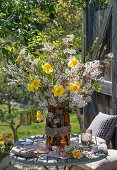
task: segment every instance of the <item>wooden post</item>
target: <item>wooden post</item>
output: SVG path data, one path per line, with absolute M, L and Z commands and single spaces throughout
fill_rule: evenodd
M 91 97 L 92 99 L 91 103 L 92 105 L 93 111 L 95 116 L 97 116 L 99 112 L 96 105 L 94 94 L 93 93 Z
M 82 59 L 83 57 L 83 61 L 85 64 L 85 59 L 88 48 L 88 1 L 86 0 L 86 6 L 83 11 L 83 32 L 84 36 L 83 41 L 83 54 Z
M 117 114 L 116 111 L 117 106 L 116 105 L 116 66 L 117 60 L 116 62 L 117 58 L 117 0 L 113 0 L 113 4 L 112 17 L 112 31 L 113 29 L 112 34 L 112 51 L 114 55 L 112 66 L 112 114 Z
M 82 60 L 84 64 L 85 62 L 86 55 L 88 48 L 88 0 L 85 0 L 86 4 L 86 6 L 83 11 L 83 32 L 84 36 L 83 41 L 83 47 Z M 85 120 L 84 107 L 83 110 L 83 118 L 84 116 L 83 123 L 83 127 L 81 128 L 85 129 Z
M 100 34 L 99 32 L 98 40 L 95 47 L 94 48 L 92 56 L 93 56 L 93 59 L 95 59 L 95 57 L 97 54 L 99 50 L 100 46 L 103 42 L 105 36 L 108 26 L 111 16 L 112 12 L 112 4 L 110 4 L 109 6 L 108 4 L 108 8 L 105 10 L 105 14 L 103 20 L 102 25 L 100 29 Z
M 82 121 L 81 114 L 78 106 L 76 104 L 75 109 L 77 114 L 77 118 L 80 126 L 80 130 L 83 130 L 84 129 L 83 125 L 84 125 Z

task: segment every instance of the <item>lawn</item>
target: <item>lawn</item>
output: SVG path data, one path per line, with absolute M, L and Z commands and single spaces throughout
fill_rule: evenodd
M 18 135 L 19 139 L 20 139 L 26 136 L 37 135 L 38 133 L 38 127 L 36 123 L 32 123 L 31 125 L 26 126 L 26 129 L 25 126 L 21 126 L 18 130 Z M 76 133 L 80 132 L 80 129 L 79 124 L 77 119 L 77 115 L 75 114 L 70 114 L 70 120 L 72 129 L 71 133 Z M 1 126 L 0 127 L 0 134 L 3 132 L 5 132 L 11 135 L 12 139 L 13 138 L 11 129 L 9 127 Z M 45 121 L 39 124 L 39 134 L 44 134 L 45 132 L 45 127 L 44 129 L 45 125 Z M 1 121 L 0 124 L 2 124 Z M 17 121 L 18 123 L 18 120 Z

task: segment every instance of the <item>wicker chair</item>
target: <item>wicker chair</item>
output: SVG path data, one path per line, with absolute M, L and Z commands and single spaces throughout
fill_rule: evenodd
M 83 165 L 74 166 L 73 169 L 74 170 L 117 170 L 117 123 L 111 140 L 108 146 L 108 154 L 107 158 L 103 159 L 103 160 L 92 163 L 87 164 Z
M 117 150 L 117 123 L 113 134 L 112 139 L 109 144 L 108 147 L 108 149 L 113 149 Z

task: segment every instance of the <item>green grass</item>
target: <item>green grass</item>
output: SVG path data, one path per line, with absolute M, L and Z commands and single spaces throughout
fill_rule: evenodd
M 24 138 L 25 136 L 25 132 L 26 129 L 26 137 L 27 136 L 37 135 L 38 134 L 38 130 L 37 123 L 32 123 L 31 125 L 27 125 L 26 128 L 25 130 L 25 125 L 24 127 L 24 125 L 19 128 L 18 131 L 18 135 L 19 139 Z M 71 133 L 79 133 L 80 131 L 79 122 L 78 124 L 77 115 L 75 114 L 70 114 L 70 120 L 71 126 L 72 128 Z M 12 131 L 9 127 L 1 126 L 0 127 L 0 134 L 3 132 L 10 134 L 12 139 L 13 139 Z M 45 121 L 41 123 L 39 123 L 39 134 L 46 134 L 45 133 Z M 1 121 L 0 123 L 1 125 Z M 18 120 L 17 121 L 18 123 Z

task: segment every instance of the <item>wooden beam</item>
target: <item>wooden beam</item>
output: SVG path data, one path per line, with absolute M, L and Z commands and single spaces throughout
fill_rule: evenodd
M 113 0 L 112 2 L 113 2 L 112 18 L 112 51 L 114 55 L 112 66 L 112 114 L 117 114 L 116 111 L 117 108 L 116 103 L 116 95 L 117 91 L 116 86 L 116 77 L 117 77 L 116 73 L 117 75 L 116 71 L 117 55 L 117 0 Z
M 95 57 L 99 50 L 100 46 L 102 43 L 104 39 L 108 26 L 111 16 L 112 12 L 112 4 L 108 5 L 108 7 L 105 11 L 105 13 L 101 28 L 100 27 L 100 32 L 98 38 L 98 40 L 95 46 L 93 52 L 93 56 L 92 54 L 94 60 L 95 58 Z
M 112 82 L 111 81 L 107 81 L 105 80 L 101 87 L 100 93 L 106 94 L 107 95 L 112 96 Z M 116 95 L 115 95 L 117 98 L 117 84 L 116 87 Z

